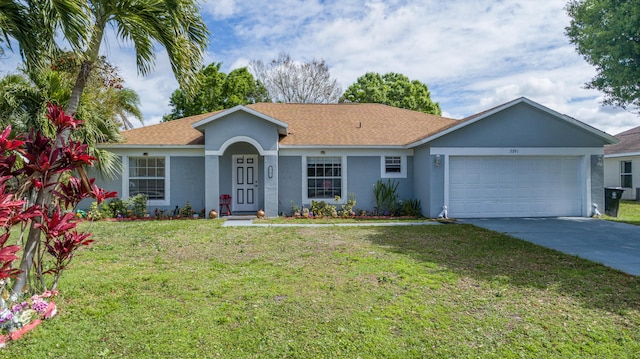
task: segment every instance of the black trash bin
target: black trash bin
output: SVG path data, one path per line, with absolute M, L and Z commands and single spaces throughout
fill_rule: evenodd
M 624 189 L 620 187 L 605 187 L 605 214 L 609 216 L 616 217 L 618 216 L 619 206 L 622 196 Z

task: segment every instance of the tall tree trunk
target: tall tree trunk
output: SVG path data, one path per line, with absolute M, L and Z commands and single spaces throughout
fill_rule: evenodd
M 84 90 L 93 66 L 99 55 L 99 50 L 105 26 L 97 23 L 94 28 L 89 46 L 84 55 L 80 70 L 77 77 L 76 82 L 69 101 L 65 110 L 66 114 L 74 115 L 78 108 L 81 96 Z M 41 230 L 34 227 L 38 223 L 42 223 L 42 218 L 37 217 L 32 220 L 26 242 L 23 249 L 23 253 L 20 264 L 21 273 L 16 278 L 13 288 L 14 294 L 20 294 L 27 288 L 26 286 L 29 279 L 29 273 L 33 268 L 35 255 L 41 242 Z M 43 208 L 46 206 L 52 209 L 53 196 L 52 192 L 56 187 L 43 187 L 39 193 L 36 201 Z M 58 137 L 56 141 L 56 147 L 61 148 L 68 142 L 70 134 L 70 129 L 65 129 Z M 52 182 L 58 182 L 58 176 L 56 175 L 51 178 Z M 42 215 L 48 215 L 44 211 Z

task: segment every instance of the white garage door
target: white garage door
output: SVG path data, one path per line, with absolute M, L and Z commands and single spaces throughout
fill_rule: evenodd
M 461 157 L 451 156 L 449 162 L 449 216 L 455 218 L 496 217 L 534 217 L 557 216 L 580 216 L 582 212 L 582 195 L 579 175 L 580 157 Z

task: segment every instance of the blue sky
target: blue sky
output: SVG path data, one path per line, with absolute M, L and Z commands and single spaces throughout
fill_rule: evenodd
M 398 72 L 425 83 L 430 87 L 432 99 L 439 102 L 446 117 L 461 118 L 523 96 L 612 134 L 640 125 L 640 117 L 625 111 L 600 106 L 601 93 L 584 89 L 584 84 L 594 76 L 595 70 L 578 55 L 563 32 L 569 21 L 564 9 L 566 0 L 448 0 L 393 1 L 333 0 L 259 0 L 247 1 L 225 0 L 208 0 L 202 3 L 202 14 L 213 36 L 204 63 L 222 62 L 224 72 L 247 65 L 252 58 L 268 62 L 282 52 L 288 52 L 294 60 L 308 61 L 314 58 L 327 60 L 332 75 L 344 89 L 366 72 Z M 159 48 L 155 70 L 145 78 L 137 75 L 131 45 L 121 43 L 111 35 L 102 45 L 102 52 L 122 71 L 127 85 L 140 93 L 145 124 L 157 123 L 169 110 L 169 96 L 177 86 L 163 51 Z M 11 71 L 17 61 L 14 55 L 0 62 L 0 76 Z

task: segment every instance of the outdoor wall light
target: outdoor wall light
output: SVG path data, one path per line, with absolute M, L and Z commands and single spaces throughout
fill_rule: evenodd
M 268 166 L 268 177 L 271 178 L 273 177 L 273 166 Z
M 434 165 L 437 167 L 439 167 L 441 163 L 441 156 L 442 155 L 439 154 L 435 155 Z
M 597 159 L 596 164 L 598 167 L 602 167 L 603 165 L 603 156 L 598 156 Z

